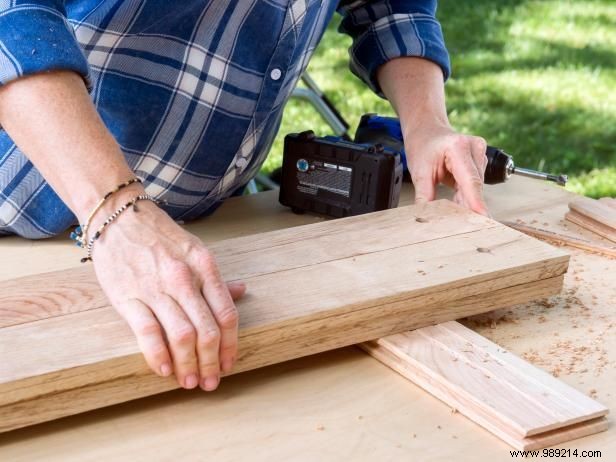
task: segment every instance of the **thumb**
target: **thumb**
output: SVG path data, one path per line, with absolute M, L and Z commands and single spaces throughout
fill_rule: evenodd
M 245 294 L 246 290 L 246 286 L 244 283 L 240 282 L 229 282 L 228 284 L 227 282 L 227 287 L 231 296 L 234 301 L 239 299 Z
M 431 177 L 427 175 L 421 175 L 419 174 L 415 175 L 411 174 L 415 192 L 415 203 L 423 203 L 435 200 L 436 194 L 436 187 Z

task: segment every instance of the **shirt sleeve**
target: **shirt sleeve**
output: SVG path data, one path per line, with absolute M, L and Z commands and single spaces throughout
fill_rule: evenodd
M 376 75 L 377 68 L 395 58 L 409 56 L 425 58 L 439 65 L 443 72 L 444 80 L 450 76 L 450 64 L 449 55 L 445 45 L 441 27 L 435 16 L 437 5 L 437 0 L 351 0 L 339 2 L 338 12 L 344 17 L 338 31 L 351 35 L 353 42 L 349 50 L 351 71 L 370 86 L 379 96 L 383 97 Z
M 81 75 L 90 91 L 90 83 L 88 63 L 77 41 L 72 27 L 67 20 L 64 1 L 34 0 L 0 1 L 0 86 L 27 75 L 55 70 L 72 70 Z

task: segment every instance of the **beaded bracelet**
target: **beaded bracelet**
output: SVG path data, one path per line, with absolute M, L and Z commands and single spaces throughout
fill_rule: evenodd
M 88 242 L 86 246 L 87 256 L 81 259 L 81 264 L 92 260 L 92 252 L 94 244 L 100 237 L 105 229 L 121 215 L 125 211 L 132 207 L 134 212 L 139 212 L 136 203 L 142 200 L 147 200 L 153 202 L 159 206 L 164 204 L 165 202 L 154 198 L 152 195 L 144 194 L 135 197 L 112 213 L 98 229 Z
M 74 231 L 70 235 L 71 239 L 75 240 L 80 247 L 85 247 L 87 239 L 87 232 L 95 215 L 110 197 L 122 189 L 135 183 L 142 183 L 142 179 L 135 177 L 119 185 L 115 188 L 104 195 L 93 209 L 88 216 L 84 225 L 77 226 Z

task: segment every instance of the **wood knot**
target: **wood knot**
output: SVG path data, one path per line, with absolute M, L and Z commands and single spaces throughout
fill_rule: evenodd
M 417 222 L 421 223 L 425 223 L 429 222 L 429 220 L 425 218 L 421 217 L 418 217 L 414 220 Z
M 491 253 L 491 250 L 489 248 L 479 247 L 475 250 L 480 253 Z

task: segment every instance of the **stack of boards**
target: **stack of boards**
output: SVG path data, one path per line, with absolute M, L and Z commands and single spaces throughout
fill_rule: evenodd
M 535 367 L 459 323 L 452 321 L 391 336 L 362 344 L 361 347 L 371 355 L 515 448 L 521 450 L 536 450 L 606 430 L 608 426 L 606 407 L 547 373 Z
M 217 242 L 211 246 L 226 281 L 245 280 L 250 293 L 237 304 L 240 312 L 240 355 L 234 373 L 367 341 L 559 293 L 569 261 L 567 254 L 487 218 L 470 213 L 447 201 L 425 204 Z M 162 379 L 149 372 L 130 330 L 109 304 L 98 285 L 92 267 L 84 267 L 29 276 L 0 282 L 0 431 L 6 431 L 178 388 L 173 378 Z M 568 424 L 598 417 L 600 411 L 589 405 L 584 418 L 580 407 L 575 417 L 554 411 L 554 416 Z M 513 428 L 520 435 L 557 428 L 543 421 L 540 427 Z M 389 354 L 407 362 L 409 352 L 394 342 Z M 556 398 L 546 403 L 546 409 L 558 404 Z M 380 339 L 380 348 L 392 339 Z
M 570 211 L 565 215 L 566 219 L 613 242 L 616 242 L 616 198 L 602 198 L 598 200 L 587 198 L 578 198 L 569 204 Z

